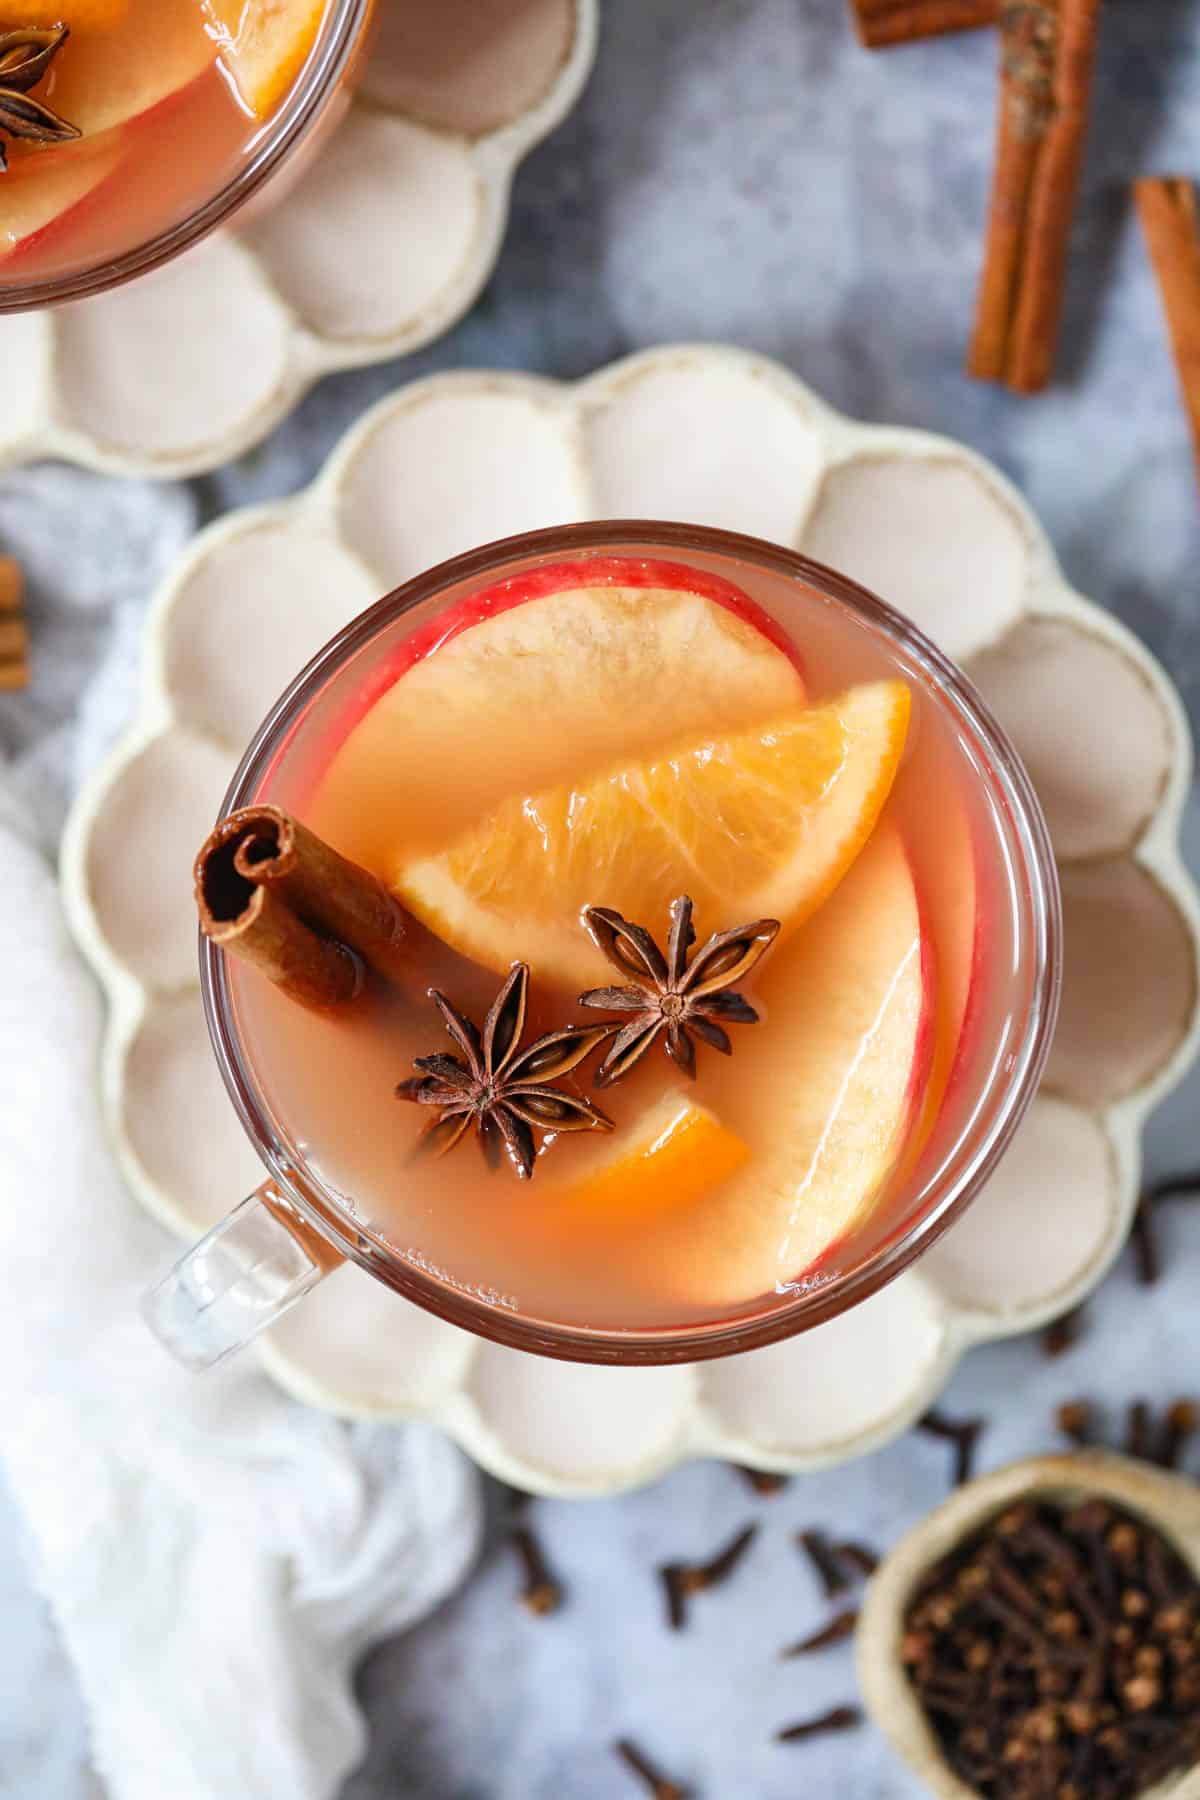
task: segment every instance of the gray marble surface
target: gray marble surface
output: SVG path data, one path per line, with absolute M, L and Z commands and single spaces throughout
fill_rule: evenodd
M 0 698 L 0 746 L 56 833 L 74 785 L 122 722 L 135 676 L 138 626 L 153 580 L 194 524 L 230 506 L 286 493 L 308 479 L 360 410 L 408 376 L 450 366 L 499 365 L 573 377 L 629 350 L 681 337 L 728 339 L 774 354 L 849 413 L 952 433 L 996 459 L 1030 495 L 1075 583 L 1137 630 L 1173 671 L 1196 723 L 1200 705 L 1200 509 L 1156 299 L 1127 203 L 1127 181 L 1143 169 L 1200 171 L 1200 8 L 1191 0 L 1107 0 L 1092 139 L 1073 247 L 1060 381 L 1034 402 L 970 383 L 962 375 L 990 160 L 995 46 L 980 35 L 871 57 L 856 48 L 837 0 L 609 0 L 596 73 L 579 109 L 519 173 L 509 239 L 494 278 L 468 320 L 420 358 L 324 382 L 266 445 L 226 470 L 183 487 L 158 488 L 57 470 L 0 477 L 0 533 L 30 562 L 37 676 L 29 695 Z M 947 1476 L 945 1447 L 915 1435 L 852 1467 L 796 1482 L 773 1501 L 756 1500 L 730 1470 L 698 1464 L 635 1496 L 589 1504 L 539 1503 L 540 1525 L 571 1596 L 561 1615 L 534 1622 L 513 1605 L 514 1568 L 494 1549 L 471 1584 L 414 1634 L 376 1649 L 361 1673 L 373 1747 L 343 1800 L 616 1800 L 632 1792 L 607 1745 L 627 1730 L 708 1800 L 785 1800 L 795 1794 L 907 1800 L 918 1792 L 870 1732 L 790 1750 L 770 1742 L 776 1726 L 853 1694 L 849 1652 L 781 1665 L 775 1651 L 818 1621 L 822 1606 L 789 1536 L 799 1525 L 825 1521 L 885 1545 L 941 1498 Z M 981 1466 L 1050 1445 L 1053 1402 L 1083 1389 L 1106 1400 L 1113 1425 L 1134 1394 L 1200 1391 L 1200 1353 L 1193 1324 L 1200 1271 L 1200 1211 L 1180 1205 L 1166 1221 L 1169 1275 L 1153 1292 L 1136 1286 L 1126 1259 L 1091 1307 L 1086 1339 L 1053 1365 L 1025 1341 L 975 1351 L 951 1383 L 946 1409 L 987 1415 Z M 31 1584 L 22 1527 L 0 1491 L 0 1794 L 18 1800 L 91 1800 L 85 1725 L 53 1627 Z M 703 1554 L 754 1515 L 763 1530 L 736 1584 L 702 1601 L 685 1637 L 664 1632 L 652 1567 L 666 1556 Z M 1147 1145 L 1151 1171 L 1197 1162 L 1195 1076 L 1155 1118 Z M 1200 808 L 1191 808 L 1188 854 L 1200 870 Z M 79 580 L 81 556 L 104 564 Z

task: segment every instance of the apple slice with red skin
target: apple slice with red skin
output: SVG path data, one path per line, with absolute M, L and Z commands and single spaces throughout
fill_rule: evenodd
M 936 877 L 921 886 L 920 901 L 938 970 L 939 1016 L 931 1072 L 921 1121 L 913 1137 L 912 1154 L 919 1154 L 935 1127 L 952 1084 L 968 1050 L 969 1022 L 978 1013 L 979 981 L 984 951 L 983 933 L 985 882 L 976 826 L 956 774 L 948 774 L 939 785 L 936 807 L 913 808 L 905 824 L 906 838 L 920 868 L 936 871 Z
M 120 146 L 115 135 L 98 143 L 78 143 L 64 148 L 14 156 L 8 172 L 0 177 L 0 265 L 8 271 L 36 257 L 40 261 L 61 232 L 67 232 L 100 200 L 100 191 L 120 159 Z
M 354 697 L 330 735 L 327 751 L 329 760 L 358 723 L 408 670 L 469 629 L 522 605 L 571 590 L 593 587 L 620 587 L 634 590 L 663 589 L 696 594 L 717 604 L 753 626 L 791 661 L 802 677 L 803 667 L 798 651 L 779 624 L 739 587 L 709 572 L 665 560 L 604 555 L 541 564 L 464 597 L 414 631 L 383 659 Z
M 753 1148 L 751 1165 L 690 1209 L 686 1218 L 651 1227 L 639 1239 L 635 1279 L 685 1305 L 704 1309 L 735 1308 L 763 1295 L 800 1287 L 843 1258 L 848 1244 L 903 1166 L 904 1153 L 924 1103 L 933 1056 L 938 1004 L 936 961 L 924 926 L 910 857 L 895 827 L 883 823 L 829 901 L 799 932 L 764 960 L 754 994 L 765 1015 L 758 1026 L 740 1033 L 732 1060 L 705 1055 L 695 1095 Z
M 541 565 L 458 599 L 396 644 L 321 731 L 307 773 L 310 789 L 289 786 L 286 798 L 346 854 L 383 874 L 393 866 L 397 845 L 438 848 L 514 792 L 532 792 L 703 731 L 736 731 L 803 704 L 806 695 L 793 647 L 772 618 L 730 581 L 680 564 L 642 558 L 592 557 Z

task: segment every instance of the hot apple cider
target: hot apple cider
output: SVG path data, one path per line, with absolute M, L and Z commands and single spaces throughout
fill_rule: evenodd
M 304 1004 L 247 962 L 229 960 L 238 1034 L 281 1139 L 392 1254 L 459 1290 L 537 1318 L 590 1328 L 646 1330 L 726 1317 L 814 1286 L 909 1222 L 919 1170 L 1007 1052 L 1012 973 L 1021 955 L 994 801 L 936 685 L 879 628 L 805 583 L 757 568 L 609 554 L 539 563 L 480 591 L 457 591 L 403 614 L 356 655 L 292 736 L 260 790 L 378 884 L 410 926 L 399 965 L 348 978 L 346 1004 Z

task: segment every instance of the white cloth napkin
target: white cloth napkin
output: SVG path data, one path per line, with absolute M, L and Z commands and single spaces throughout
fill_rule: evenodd
M 459 1580 L 476 1549 L 480 1525 L 479 1479 L 458 1451 L 430 1430 L 350 1426 L 290 1401 L 260 1373 L 252 1352 L 202 1377 L 176 1369 L 137 1317 L 137 1296 L 170 1262 L 173 1245 L 123 1189 L 105 1138 L 95 1090 L 102 1002 L 67 937 L 54 881 L 15 793 L 0 769 L 0 1436 L 11 1486 L 31 1525 L 43 1582 L 74 1660 L 91 1720 L 95 1763 L 115 1800 L 329 1800 L 364 1750 L 364 1727 L 348 1679 L 365 1645 L 418 1619 Z

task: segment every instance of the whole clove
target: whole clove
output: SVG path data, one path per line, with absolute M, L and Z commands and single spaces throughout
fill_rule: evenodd
M 1055 1422 L 1059 1431 L 1077 1445 L 1084 1446 L 1094 1442 L 1094 1430 L 1093 1409 L 1088 1401 L 1080 1399 L 1062 1403 L 1056 1410 Z
M 789 1659 L 815 1652 L 839 1643 L 852 1636 L 856 1627 L 859 1614 L 857 1608 L 848 1608 L 835 1615 L 828 1623 L 805 1638 L 784 1649 L 780 1654 L 782 1658 Z
M 977 1442 L 987 1423 L 982 1419 L 953 1420 L 935 1410 L 930 1410 L 917 1423 L 917 1429 L 950 1442 L 955 1446 L 953 1469 L 953 1486 L 961 1486 L 971 1479 Z
M 687 1621 L 689 1600 L 693 1595 L 717 1586 L 731 1574 L 748 1550 L 757 1532 L 757 1526 L 752 1524 L 744 1528 L 729 1544 L 706 1563 L 700 1564 L 671 1563 L 660 1566 L 659 1573 L 665 1592 L 668 1624 L 674 1630 L 682 1629 Z
M 879 1554 L 868 1546 L 856 1541 L 845 1541 L 834 1545 L 834 1554 L 839 1560 L 863 1577 L 870 1577 L 878 1568 L 880 1560 Z
M 1128 1410 L 1125 1443 L 1125 1453 L 1132 1458 L 1145 1459 L 1149 1456 L 1151 1419 L 1148 1403 L 1143 1398 L 1131 1402 Z
M 857 1706 L 841 1705 L 806 1721 L 801 1721 L 781 1729 L 775 1735 L 776 1741 L 782 1743 L 799 1742 L 816 1737 L 845 1731 L 857 1727 L 862 1721 L 862 1712 Z
M 1145 1190 L 1144 1197 L 1152 1207 L 1165 1200 L 1183 1197 L 1193 1197 L 1200 1193 L 1200 1170 L 1189 1170 L 1172 1173 L 1160 1178 Z
M 1189 1399 L 1179 1399 L 1168 1405 L 1154 1460 L 1161 1466 L 1168 1469 L 1177 1469 L 1184 1447 L 1200 1426 L 1200 1410 L 1195 1402 Z
M 521 1564 L 524 1581 L 519 1598 L 525 1609 L 535 1616 L 543 1616 L 557 1610 L 563 1602 L 563 1589 L 551 1573 L 539 1541 L 531 1529 L 525 1526 L 514 1526 L 510 1533 L 510 1540 Z
M 688 1800 L 688 1790 L 666 1777 L 630 1739 L 620 1739 L 613 1745 L 614 1753 L 635 1778 L 639 1780 L 644 1790 L 651 1796 L 651 1800 Z
M 1200 1582 L 1171 1545 L 1148 1523 L 1098 1498 L 1067 1508 L 1043 1501 L 1013 1505 L 929 1570 L 906 1612 L 900 1657 L 951 1770 L 986 1800 L 1131 1800 L 1162 1777 L 1200 1757 Z
M 818 1528 L 808 1528 L 797 1533 L 795 1540 L 799 1548 L 804 1552 L 820 1583 L 825 1599 L 833 1599 L 849 1587 L 850 1581 L 842 1562 L 824 1534 Z
M 1044 1328 L 1041 1339 L 1041 1348 L 1046 1358 L 1055 1358 L 1063 1354 L 1077 1342 L 1081 1334 L 1084 1320 L 1084 1307 L 1078 1306 L 1061 1315 Z
M 1155 1213 L 1155 1202 L 1151 1192 L 1144 1192 L 1138 1202 L 1131 1229 L 1131 1239 L 1138 1279 L 1142 1285 L 1151 1286 L 1156 1284 L 1162 1272 Z
M 788 1485 L 788 1477 L 779 1473 L 734 1464 L 736 1471 L 753 1491 L 761 1497 L 773 1497 Z

